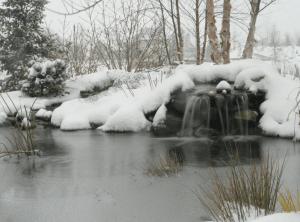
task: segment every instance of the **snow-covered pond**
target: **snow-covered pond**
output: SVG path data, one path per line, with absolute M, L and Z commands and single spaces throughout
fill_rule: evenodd
M 224 144 L 235 147 L 234 143 L 228 137 L 226 142 L 194 139 L 166 138 L 156 138 L 149 133 L 108 134 L 97 130 L 90 130 L 70 132 L 64 132 L 57 129 L 47 129 L 37 128 L 36 133 L 37 139 L 42 148 L 42 156 L 36 159 L 13 161 L 0 160 L 0 221 L 20 222 L 57 221 L 71 222 L 80 221 L 102 221 L 142 222 L 153 221 L 206 221 L 206 213 L 191 190 L 198 190 L 198 184 L 209 183 L 208 168 L 215 167 L 222 172 L 225 168 L 220 159 L 226 160 L 226 149 Z M 289 139 L 285 139 L 266 137 L 251 137 L 249 142 L 240 142 L 245 138 L 234 138 L 240 149 L 242 161 L 248 160 L 250 156 L 250 145 L 253 157 L 258 158 L 268 151 L 273 156 L 277 155 L 281 161 L 287 153 L 287 165 L 283 176 L 284 183 L 293 188 L 300 183 L 300 143 L 294 143 Z M 143 174 L 141 166 L 145 158 L 154 158 L 165 152 L 175 152 L 183 155 L 185 166 L 183 172 L 176 176 L 159 178 L 151 177 Z M 0 132 L 4 132 L 4 128 L 0 128 Z M 1 142 L 5 141 L 1 138 Z

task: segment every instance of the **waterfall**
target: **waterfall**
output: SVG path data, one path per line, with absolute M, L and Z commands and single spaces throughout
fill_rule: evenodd
M 180 132 L 181 137 L 196 136 L 214 135 L 221 131 L 221 135 L 223 136 L 235 134 L 244 135 L 248 135 L 248 121 L 249 117 L 248 108 L 248 98 L 247 94 L 216 94 L 212 95 L 201 93 L 203 95 L 191 95 L 188 97 L 182 124 L 181 133 Z M 213 117 L 211 114 L 212 111 Z
M 245 129 L 245 135 L 248 135 L 248 122 L 249 118 L 248 114 L 249 116 L 248 109 L 248 97 L 246 93 L 242 95 L 242 104 L 244 111 L 245 115 L 246 114 L 245 118 L 246 120 L 245 119 L 246 124 Z
M 231 122 L 233 118 L 234 113 L 233 112 L 233 107 L 234 95 L 226 95 L 225 102 L 226 121 L 225 124 L 226 122 L 227 130 L 227 134 L 225 135 L 230 135 L 231 133 L 232 124 Z
M 237 106 L 238 108 L 238 112 L 240 116 L 239 121 L 241 135 L 248 135 L 248 118 L 249 120 L 248 113 L 248 97 L 246 93 L 242 95 L 239 95 L 236 99 Z M 244 118 L 245 125 L 243 125 L 243 120 Z M 239 101 L 240 99 L 240 103 Z
M 193 96 L 189 97 L 187 105 L 185 111 L 182 126 L 181 133 L 181 137 L 188 136 L 193 136 L 196 129 L 200 127 L 209 128 L 210 122 L 210 98 L 205 95 L 200 97 Z
M 220 121 L 222 129 L 223 136 L 225 136 L 225 131 L 223 118 L 222 113 L 222 109 L 224 102 L 224 96 L 216 94 L 218 95 L 215 96 L 216 102 L 216 103 L 220 119 Z
M 181 134 L 181 137 L 188 136 L 187 134 L 186 136 L 187 128 L 190 128 L 191 116 L 191 110 L 194 105 L 194 101 L 195 101 L 197 97 L 195 96 L 191 96 L 190 98 L 189 96 L 188 102 L 186 106 L 186 107 L 183 119 Z

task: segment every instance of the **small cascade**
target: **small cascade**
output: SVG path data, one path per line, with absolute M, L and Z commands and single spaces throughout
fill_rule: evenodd
M 248 135 L 248 118 L 249 120 L 248 113 L 248 98 L 247 94 L 241 94 L 243 95 L 238 95 L 236 98 L 236 103 L 238 108 L 239 118 L 239 127 L 241 135 Z M 244 118 L 244 122 L 243 120 Z
M 184 116 L 183 121 L 181 133 L 181 137 L 189 136 L 193 136 L 196 130 L 201 127 L 205 128 L 209 128 L 210 120 L 210 98 L 205 95 L 200 97 L 194 96 L 189 97 Z
M 217 94 L 215 97 L 217 109 L 218 109 L 219 116 L 222 129 L 223 136 L 225 136 L 225 131 L 223 117 L 222 112 L 223 114 L 222 110 L 224 106 L 224 103 L 225 99 L 223 95 L 221 95 Z
M 248 124 L 248 104 L 248 98 L 247 94 L 235 93 L 231 94 L 231 92 L 214 93 L 210 92 L 205 92 L 192 95 L 189 95 L 184 115 L 181 131 L 181 137 L 198 136 L 196 137 L 221 135 L 222 136 L 235 135 L 249 135 Z
M 233 107 L 234 95 L 230 94 L 228 95 L 226 95 L 225 101 L 225 105 L 226 121 L 226 126 L 227 126 L 226 130 L 227 134 L 225 135 L 230 135 L 232 128 L 232 119 L 234 114 L 233 109 Z

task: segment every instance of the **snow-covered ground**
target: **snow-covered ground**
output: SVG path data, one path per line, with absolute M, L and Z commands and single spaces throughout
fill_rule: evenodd
M 296 212 L 291 212 L 293 213 L 279 213 L 266 216 L 261 217 L 257 219 L 251 220 L 248 221 L 259 222 L 299 222 L 300 220 L 300 212 L 294 213 Z
M 284 46 L 276 47 L 274 50 L 274 47 L 256 46 L 253 51 L 253 58 L 256 59 L 260 59 L 264 60 L 280 69 L 283 74 L 288 74 L 293 75 L 296 71 L 296 67 L 300 67 L 300 47 L 298 46 Z M 241 59 L 242 55 L 243 52 L 241 48 L 236 48 L 230 52 L 230 57 L 233 59 Z

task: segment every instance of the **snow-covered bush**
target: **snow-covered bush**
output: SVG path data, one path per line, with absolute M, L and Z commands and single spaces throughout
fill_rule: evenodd
M 121 70 L 108 70 L 107 73 L 107 75 L 111 77 L 113 79 L 114 83 L 113 85 L 118 87 L 124 84 L 126 84 L 128 88 L 133 89 L 138 88 L 136 87 L 140 86 L 140 81 L 145 79 L 146 78 L 144 74 L 142 73 L 138 73 L 128 72 Z
M 20 90 L 20 86 L 19 81 L 26 79 L 25 75 L 28 69 L 27 65 L 29 61 L 37 57 L 45 57 L 50 58 L 54 56 L 53 54 L 56 49 L 54 35 L 45 35 L 42 25 L 44 17 L 43 10 L 44 12 L 44 6 L 49 2 L 46 0 L 4 0 L 0 9 L 0 25 L 1 29 L 0 34 L 0 69 L 7 71 L 7 77 L 1 90 L 4 91 L 13 91 Z
M 39 96 L 44 95 L 42 96 L 58 95 L 62 93 L 65 85 L 64 81 L 67 77 L 65 73 L 66 63 L 66 59 L 60 60 L 62 59 L 56 59 L 55 61 L 51 61 L 46 59 L 40 59 L 31 61 L 29 65 L 32 66 L 28 70 L 25 75 L 26 79 L 19 82 L 21 86 L 21 90 L 27 95 L 34 97 L 35 96 Z

